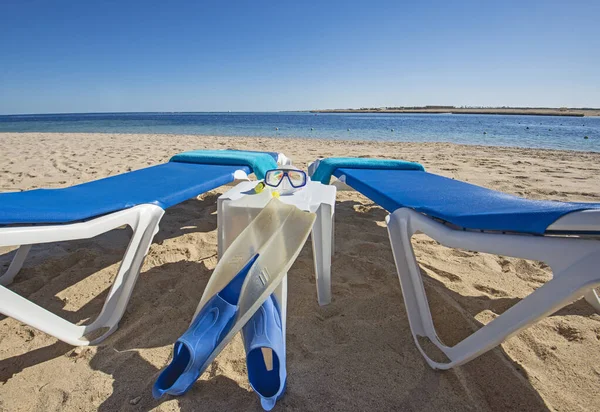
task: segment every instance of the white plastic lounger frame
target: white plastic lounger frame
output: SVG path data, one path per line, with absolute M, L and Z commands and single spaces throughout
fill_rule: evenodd
M 576 237 L 572 234 L 600 234 L 600 210 L 588 210 L 566 214 L 547 228 L 547 236 L 537 236 L 496 232 L 469 231 L 454 229 L 409 208 L 401 208 L 386 217 L 388 232 L 412 333 L 417 347 L 432 368 L 447 369 L 463 364 L 486 352 L 514 334 L 572 302 L 582 297 L 600 313 L 600 298 L 594 288 L 600 285 L 600 240 L 598 236 L 588 237 L 584 236 Z M 436 333 L 424 288 L 420 270 L 410 240 L 414 233 L 424 233 L 446 246 L 482 252 L 542 261 L 549 265 L 553 272 L 553 279 L 542 286 L 501 315 L 453 347 L 448 347 L 442 343 Z M 421 347 L 418 337 L 426 337 L 440 349 L 450 361 L 443 363 L 432 360 Z M 343 175 L 331 183 L 341 190 L 355 190 L 345 184 L 346 179 Z M 319 164 L 319 160 L 309 164 L 309 176 L 313 174 Z
M 462 364 L 490 350 L 512 335 L 583 296 L 591 305 L 600 310 L 598 297 L 593 288 L 600 285 L 600 240 L 580 237 L 538 236 L 467 231 L 453 229 L 411 209 L 401 208 L 389 215 L 386 219 L 393 252 L 412 333 L 416 344 L 430 366 L 437 369 L 448 369 Z M 437 336 L 427 300 L 419 266 L 416 260 L 410 239 L 417 232 L 424 233 L 446 246 L 546 262 L 553 271 L 553 278 L 514 306 L 453 347 L 445 346 Z M 574 212 L 560 219 L 547 229 L 553 234 L 563 231 L 572 233 L 582 229 L 600 231 L 600 211 Z M 418 337 L 426 337 L 442 351 L 450 361 L 444 364 L 432 360 L 421 347 Z
M 163 209 L 155 205 L 145 204 L 120 211 L 88 221 L 63 225 L 33 226 L 0 228 L 0 246 L 8 246 L 21 245 L 7 271 L 0 279 L 0 312 L 49 334 L 71 345 L 80 346 L 98 343 L 115 331 L 127 305 L 144 259 L 154 236 L 158 231 L 158 224 L 164 213 Z M 88 325 L 76 325 L 52 313 L 3 286 L 10 284 L 21 268 L 32 244 L 38 244 L 91 238 L 124 225 L 132 227 L 133 234 L 100 315 Z M 91 341 L 86 336 L 101 328 L 109 328 L 102 335 Z
M 72 345 L 81 346 L 96 344 L 105 339 L 118 328 L 118 324 L 123 315 L 145 258 L 164 212 L 162 208 L 149 204 L 143 204 L 86 221 L 68 224 L 0 227 L 0 247 L 11 246 L 20 246 L 6 272 L 0 276 L 0 312 L 29 325 Z M 130 226 L 134 231 L 114 281 L 101 312 L 95 320 L 87 325 L 76 325 L 48 311 L 5 287 L 11 283 L 22 267 L 32 245 L 39 244 L 91 238 L 125 225 Z M 248 180 L 247 173 L 238 169 L 234 174 L 234 181 Z M 104 328 L 108 328 L 101 335 L 89 340 L 88 336 Z M 279 160 L 290 162 L 285 156 L 279 154 Z

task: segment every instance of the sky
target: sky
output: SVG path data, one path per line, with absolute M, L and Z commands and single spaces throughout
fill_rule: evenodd
M 39 113 L 161 111 L 267 111 L 424 105 L 487 106 L 600 107 L 600 0 L 439 1 L 287 1 L 122 1 L 0 0 L 0 114 Z

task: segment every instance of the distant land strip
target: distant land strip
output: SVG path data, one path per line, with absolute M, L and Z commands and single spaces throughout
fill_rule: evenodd
M 452 114 L 478 114 L 501 115 L 525 115 L 548 116 L 569 116 L 573 117 L 596 116 L 600 116 L 600 109 L 592 108 L 510 108 L 506 107 L 496 108 L 459 108 L 451 106 L 426 106 L 422 107 L 397 107 L 375 108 L 311 110 L 310 113 L 380 113 L 384 114 L 397 113 L 409 113 Z

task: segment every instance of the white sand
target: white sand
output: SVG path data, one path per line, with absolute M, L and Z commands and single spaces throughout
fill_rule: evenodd
M 598 410 L 600 403 L 600 317 L 581 299 L 466 365 L 444 373 L 429 369 L 412 341 L 384 223 L 386 212 L 356 192 L 339 192 L 336 222 L 336 253 L 333 260 L 333 303 L 325 308 L 317 306 L 311 247 L 307 245 L 290 271 L 288 327 L 288 390 L 276 409 L 301 411 L 346 410 Z M 154 401 L 150 391 L 159 370 L 169 362 L 172 344 L 186 328 L 216 262 L 216 198 L 223 188 L 169 209 L 147 257 L 131 301 L 118 331 L 98 347 L 75 349 L 10 318 L 0 317 L 0 411 L 50 410 L 261 410 L 247 382 L 243 347 L 238 336 L 217 359 L 188 394 Z M 527 197 L 559 200 L 600 201 L 600 154 L 455 145 L 322 141 L 294 139 L 201 137 L 195 136 L 0 133 L 0 191 L 66 186 L 163 162 L 179 151 L 200 148 L 231 148 L 282 151 L 303 167 L 319 156 L 372 156 L 401 158 L 423 163 L 429 171 Z M 511 306 L 551 277 L 547 267 L 541 263 L 444 248 L 422 235 L 415 238 L 417 254 L 424 272 L 432 309 L 442 340 L 451 345 Z M 128 230 L 116 230 L 97 239 L 38 246 L 10 288 L 71 321 L 82 322 L 98 314 L 127 242 Z M 14 253 L 0 248 L 0 270 L 5 270 Z

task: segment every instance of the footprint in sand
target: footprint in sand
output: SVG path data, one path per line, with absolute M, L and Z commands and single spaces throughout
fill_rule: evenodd
M 303 344 L 301 339 L 298 338 L 296 334 L 288 331 L 287 336 L 288 345 L 297 349 L 297 351 L 290 351 L 287 356 L 289 360 L 293 360 L 292 359 L 297 356 L 298 352 L 303 360 L 314 358 L 315 354 L 311 351 Z
M 494 297 L 505 297 L 510 296 L 505 292 L 488 286 L 477 284 L 476 284 L 472 286 L 477 290 L 484 293 Z
M 362 292 L 359 293 L 362 295 L 364 291 L 371 291 L 373 290 L 373 286 L 369 283 L 365 283 L 351 282 L 349 284 L 352 290 L 353 289 L 358 289 Z
M 560 322 L 555 328 L 559 335 L 560 335 L 570 342 L 580 342 L 584 340 L 582 332 L 578 329 L 564 322 Z
M 428 270 L 432 272 L 433 272 L 433 274 L 443 278 L 447 279 L 452 282 L 460 282 L 461 278 L 458 276 L 454 274 L 435 267 L 424 263 L 420 263 L 421 269 L 426 275 L 431 275 L 426 271 Z M 424 271 L 423 268 L 428 269 Z
M 511 262 L 506 259 L 500 259 L 498 262 L 501 267 L 503 273 L 507 273 L 511 271 Z
M 465 251 L 456 249 L 452 249 L 450 253 L 454 256 L 464 258 L 468 258 L 474 256 L 473 252 Z
M 343 329 L 339 323 L 337 319 L 331 323 L 331 326 L 330 330 L 333 336 L 333 339 L 334 343 L 338 345 L 343 344 L 350 342 L 350 338 L 348 333 Z
M 316 314 L 317 319 L 323 322 L 324 322 L 330 319 L 339 317 L 342 313 L 342 310 L 338 307 L 332 307 L 326 306 L 321 308 L 322 310 Z
M 321 315 L 317 314 L 317 319 L 327 324 L 327 330 L 332 333 L 333 342 L 336 344 L 344 344 L 350 342 L 349 334 L 341 327 L 339 318 L 344 315 L 341 310 L 330 310 L 332 311 L 327 311 Z

